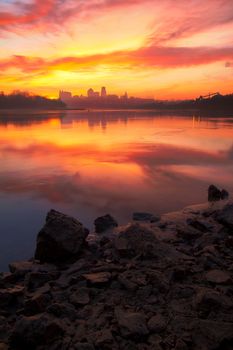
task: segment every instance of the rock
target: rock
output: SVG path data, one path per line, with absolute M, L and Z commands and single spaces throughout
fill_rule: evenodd
M 165 318 L 160 314 L 158 314 L 154 316 L 148 321 L 148 329 L 153 332 L 159 333 L 165 329 L 167 324 L 167 322 Z
M 213 227 L 213 226 L 203 220 L 201 220 L 189 218 L 188 220 L 187 218 L 187 224 L 204 233 L 211 231 L 211 230 Z
M 186 240 L 193 240 L 199 238 L 201 235 L 202 237 L 203 232 L 198 229 L 183 224 L 179 224 L 176 229 L 177 231 L 177 236 L 182 238 Z
M 58 276 L 57 272 L 54 273 L 56 274 L 51 273 L 37 272 L 31 272 L 27 274 L 25 278 L 25 285 L 27 286 L 28 290 L 33 290 L 38 288 L 44 285 L 48 282 L 57 278 Z
M 37 245 L 35 254 L 35 258 L 43 262 L 53 262 L 58 263 L 68 261 L 73 258 L 78 256 L 83 248 L 85 243 L 86 238 L 89 232 L 79 221 L 71 217 L 51 209 L 46 218 L 46 222 L 44 226 L 37 236 Z
M 95 228 L 95 232 L 97 233 L 101 233 L 111 228 L 117 227 L 118 225 L 117 221 L 111 216 L 112 215 L 107 214 L 104 216 L 98 217 L 94 222 Z
M 84 305 L 88 304 L 90 301 L 89 293 L 89 289 L 87 288 L 81 287 L 83 288 L 80 288 L 70 296 L 70 301 L 73 305 L 77 306 Z
M 59 318 L 67 318 L 73 321 L 77 318 L 77 314 L 75 309 L 73 305 L 66 302 L 62 303 L 54 303 L 49 306 L 48 305 L 47 311 L 48 313 L 53 315 Z
M 147 336 L 149 332 L 146 323 L 144 315 L 140 313 L 126 312 L 121 309 L 117 307 L 116 309 L 115 307 L 115 314 L 122 336 L 127 337 L 140 337 Z
M 88 343 L 77 343 L 74 345 L 74 349 L 77 350 L 94 350 L 94 346 L 92 344 Z
M 193 349 L 223 350 L 231 350 L 233 347 L 233 324 L 226 322 L 221 322 L 209 320 L 202 320 L 198 319 L 200 320 L 195 320 L 194 326 L 192 330 L 192 337 L 194 345 Z
M 217 291 L 205 288 L 202 288 L 198 293 L 195 299 L 194 306 L 201 314 L 201 316 L 207 318 L 210 313 L 214 311 L 215 313 L 220 310 L 225 310 L 230 309 L 232 308 L 232 304 L 228 298 Z
M 206 273 L 206 278 L 208 282 L 216 284 L 227 284 L 231 282 L 231 278 L 229 274 L 226 272 L 220 270 L 214 269 L 216 270 L 210 270 L 210 271 Z
M 3 341 L 7 340 L 10 329 L 11 329 L 9 323 L 8 325 L 7 319 L 6 317 L 0 316 L 0 344 L 2 340 Z
M 19 297 L 23 297 L 25 289 L 24 286 L 15 285 L 14 287 L 4 289 L 0 289 L 0 306 L 2 307 L 6 307 L 15 304 L 18 300 Z
M 14 262 L 9 264 L 9 269 L 11 273 L 16 273 L 23 276 L 27 273 L 32 271 L 33 267 L 33 262 L 29 261 L 24 261 L 20 262 Z
M 212 185 L 210 185 L 208 189 L 208 201 L 211 202 L 217 201 L 221 200 L 222 193 L 221 192 L 216 186 Z
M 233 204 L 228 204 L 224 206 L 222 210 L 218 211 L 215 217 L 216 220 L 227 227 L 228 228 L 232 230 L 233 228 Z
M 115 238 L 114 242 L 114 246 L 117 251 L 121 256 L 130 258 L 138 255 L 142 255 L 146 258 L 152 257 L 156 255 L 156 246 L 158 242 L 153 231 L 146 228 L 137 224 L 134 224 L 129 226 L 123 231 L 118 234 Z
M 227 191 L 224 189 L 222 189 L 221 194 L 221 199 L 223 200 L 228 199 L 229 195 L 228 191 Z
M 99 285 L 105 284 L 109 282 L 111 278 L 111 273 L 107 272 L 97 272 L 99 273 L 94 273 L 84 274 L 83 276 L 87 281 L 89 283 L 92 285 Z
M 40 293 L 36 293 L 33 297 L 25 302 L 24 310 L 24 314 L 28 316 L 31 316 L 40 313 L 44 312 L 51 301 L 51 296 L 48 294 Z
M 39 315 L 37 316 L 23 317 L 17 321 L 12 332 L 10 340 L 11 349 L 23 350 L 28 349 L 36 349 L 40 345 L 49 348 L 49 344 L 52 344 L 56 339 L 61 338 L 64 333 L 64 329 L 61 322 L 50 318 L 45 315 Z
M 125 289 L 131 291 L 129 290 L 134 291 L 137 289 L 137 284 L 135 283 L 130 279 L 131 276 L 127 271 L 123 273 L 118 276 L 118 280 Z
M 176 344 L 174 350 L 189 350 L 189 348 L 186 344 L 182 339 L 178 339 L 176 342 Z
M 113 340 L 112 332 L 108 329 L 103 329 L 95 334 L 95 339 L 96 337 L 95 344 L 96 346 L 101 348 L 107 344 L 111 344 Z
M 156 222 L 160 220 L 160 217 L 150 213 L 142 212 L 137 212 L 133 213 L 133 220 L 136 221 L 143 221 Z

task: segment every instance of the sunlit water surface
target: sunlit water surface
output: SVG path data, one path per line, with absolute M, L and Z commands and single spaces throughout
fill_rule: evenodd
M 168 211 L 180 209 L 184 206 L 206 201 L 208 184 L 214 183 L 233 192 L 233 118 L 200 117 L 191 115 L 162 115 L 158 112 L 146 111 L 115 111 L 19 112 L 1 111 L 0 119 L 0 270 L 4 270 L 9 262 L 32 257 L 35 246 L 36 236 L 44 221 L 47 211 L 52 208 L 74 216 L 89 228 L 93 228 L 93 222 L 96 217 L 110 212 L 121 223 L 128 223 L 134 211 L 147 211 L 160 214 Z

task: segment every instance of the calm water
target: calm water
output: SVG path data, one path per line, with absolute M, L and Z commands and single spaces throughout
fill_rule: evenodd
M 71 111 L 67 112 L 17 113 L 7 111 L 0 114 L 0 158 L 1 162 L 0 173 L 0 270 L 6 269 L 8 262 L 33 257 L 37 233 L 44 222 L 47 211 L 51 208 L 73 215 L 91 229 L 95 218 L 106 213 L 112 213 L 121 224 L 129 221 L 133 211 L 145 211 L 161 213 L 182 208 L 187 205 L 206 201 L 206 191 L 209 184 L 214 183 L 233 192 L 233 118 L 202 118 L 195 116 L 162 115 L 148 111 L 111 111 L 87 112 Z

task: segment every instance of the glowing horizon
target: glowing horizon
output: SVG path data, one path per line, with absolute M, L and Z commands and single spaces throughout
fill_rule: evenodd
M 175 5 L 173 0 L 158 1 L 154 0 L 63 0 L 48 0 L 44 2 L 37 0 L 2 0 L 0 6 L 0 39 L 1 47 L 0 64 L 1 90 L 7 93 L 17 89 L 50 97 L 57 97 L 59 90 L 67 90 L 77 95 L 86 94 L 87 89 L 91 87 L 95 90 L 100 90 L 101 86 L 107 86 L 109 93 L 120 95 L 127 91 L 130 95 L 161 99 L 175 99 L 192 98 L 212 92 L 218 92 L 225 94 L 233 92 L 233 45 L 232 41 L 233 27 L 233 2 L 229 0 L 211 0 L 204 2 L 200 0 L 178 0 Z

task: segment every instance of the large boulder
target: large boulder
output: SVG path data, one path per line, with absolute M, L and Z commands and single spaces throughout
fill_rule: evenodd
M 211 202 L 217 201 L 221 200 L 222 195 L 221 190 L 220 190 L 214 185 L 210 185 L 208 189 L 208 201 Z
M 52 262 L 57 263 L 66 261 L 70 260 L 78 255 L 81 251 L 85 244 L 86 238 L 89 232 L 79 221 L 71 217 L 61 213 L 54 210 L 50 210 L 46 218 L 46 222 L 44 226 L 38 234 L 37 239 L 37 245 L 35 254 L 35 258 L 43 262 Z
M 94 221 L 95 228 L 95 232 L 97 233 L 101 233 L 106 231 L 107 230 L 118 226 L 118 224 L 117 222 L 111 215 L 107 214 L 106 215 L 99 217 Z

